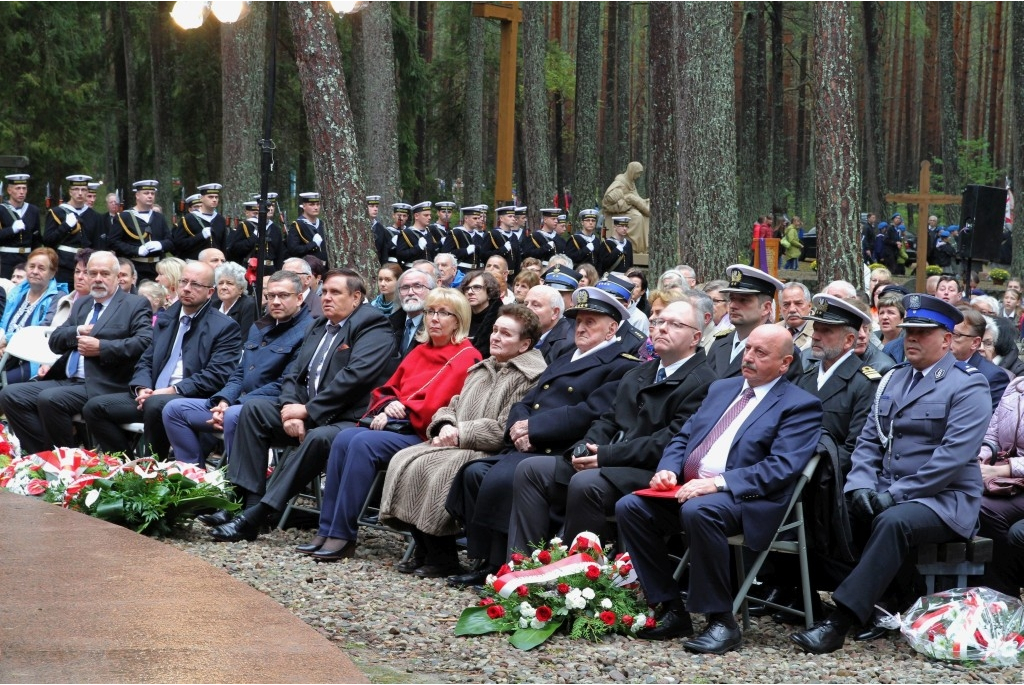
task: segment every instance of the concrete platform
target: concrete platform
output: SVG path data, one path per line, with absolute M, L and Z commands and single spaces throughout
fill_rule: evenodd
M 120 682 L 363 683 L 369 682 L 340 649 L 271 599 L 203 561 L 170 546 L 114 525 L 34 499 L 0 491 L 0 576 L 5 587 L 0 602 L 0 683 L 47 682 L 116 683 Z

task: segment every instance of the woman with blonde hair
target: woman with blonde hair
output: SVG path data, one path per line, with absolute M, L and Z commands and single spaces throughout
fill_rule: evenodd
M 157 262 L 156 267 L 157 274 L 155 280 L 165 288 L 167 294 L 166 301 L 166 306 L 168 307 L 176 302 L 178 298 L 177 289 L 178 283 L 181 279 L 183 270 L 185 266 L 185 262 L 177 257 L 166 257 Z

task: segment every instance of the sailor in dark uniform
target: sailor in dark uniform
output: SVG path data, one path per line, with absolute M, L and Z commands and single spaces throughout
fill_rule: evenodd
M 527 225 L 527 220 L 528 206 L 515 206 L 515 226 L 512 231 L 521 246 L 524 242 L 524 240 L 528 238 L 531 233 L 531 231 Z
M 601 243 L 600 237 L 596 234 L 598 211 L 594 209 L 585 209 L 578 213 L 582 231 L 566 238 L 565 254 L 570 257 L 576 267 L 584 263 L 588 263 L 596 265 L 594 256 Z
M 321 199 L 319 192 L 305 192 L 299 194 L 301 214 L 297 220 L 291 223 L 287 231 L 286 244 L 287 257 L 295 257 L 302 258 L 309 254 L 316 256 L 328 268 L 328 258 L 325 239 L 326 233 L 326 227 L 319 217 L 321 208 L 320 203 Z
M 76 260 L 75 256 L 80 249 L 94 247 L 102 233 L 102 217 L 87 205 L 86 198 L 91 177 L 86 175 L 72 175 L 65 178 L 69 183 L 69 201 L 47 211 L 43 236 L 43 245 L 56 249 L 59 260 L 59 265 L 56 277 L 57 282 L 68 284 L 69 290 L 73 289 Z
M 632 243 L 628 240 L 629 218 L 617 216 L 612 219 L 614 230 L 614 235 L 602 241 L 595 254 L 595 265 L 599 273 L 604 274 L 610 272 L 626 272 L 633 267 L 633 252 Z
M 86 206 L 93 209 L 97 198 L 97 192 L 102 184 L 98 182 L 93 182 L 91 181 L 87 183 L 86 198 Z M 100 248 L 92 248 L 95 249 L 102 249 Z
M 404 268 L 411 268 L 412 264 L 419 260 L 432 261 L 438 250 L 438 244 L 429 229 L 432 205 L 428 200 L 415 205 L 411 208 L 413 225 L 403 230 L 397 241 L 396 256 Z
M 228 230 L 224 217 L 218 213 L 220 195 L 223 185 L 216 183 L 209 183 L 197 187 L 200 196 L 198 211 L 193 210 L 185 213 L 176 224 L 173 234 L 175 256 L 185 260 L 196 260 L 203 249 L 210 248 L 225 250 Z
M 239 221 L 230 235 L 226 252 L 228 259 L 246 268 L 250 268 L 250 260 L 256 259 L 259 242 L 258 218 L 259 200 L 251 200 L 244 203 L 245 218 Z M 264 259 L 264 273 L 269 274 L 281 270 L 286 257 L 286 246 L 280 225 L 270 221 L 268 215 L 266 243 L 266 251 Z M 267 200 L 273 202 L 272 194 L 275 198 L 277 193 L 270 193 Z
M 0 205 L 0 277 L 11 278 L 15 266 L 26 261 L 29 253 L 34 249 L 42 245 L 42 236 L 40 230 L 40 213 L 37 207 L 24 201 L 27 195 L 27 183 L 30 178 L 30 174 L 18 173 L 6 175 L 8 201 Z
M 452 228 L 451 223 L 451 217 L 455 208 L 455 203 L 448 201 L 442 201 L 434 203 L 434 207 L 437 211 L 438 215 L 438 220 L 430 225 L 429 229 L 435 240 L 438 246 L 437 252 L 447 252 L 448 237 Z
M 398 202 L 391 205 L 392 215 L 392 224 L 384 227 L 385 233 L 381 236 L 381 240 L 378 244 L 375 237 L 375 246 L 380 264 L 391 263 L 400 264 L 397 254 L 398 241 L 405 227 L 411 208 L 409 204 L 402 202 Z
M 541 227 L 537 231 L 533 231 L 522 243 L 522 257 L 527 258 L 535 258 L 540 260 L 543 266 L 547 268 L 550 257 L 565 252 L 565 240 L 556 233 L 557 220 L 560 210 L 556 208 L 545 208 L 540 210 L 542 219 Z
M 483 213 L 478 206 L 467 206 L 460 209 L 463 221 L 462 225 L 454 227 L 448 232 L 442 250 L 453 255 L 456 260 L 458 269 L 463 275 L 478 268 L 477 259 L 477 244 L 473 237 L 478 234 L 477 228 L 480 224 Z
M 390 235 L 387 229 L 379 218 L 379 207 L 381 199 L 381 195 L 368 195 L 366 199 L 368 217 L 371 223 L 371 233 L 373 237 L 375 251 L 381 266 L 386 262 L 388 251 L 387 247 Z
M 153 209 L 159 181 L 148 179 L 134 182 L 133 189 L 135 193 L 135 207 L 118 214 L 116 224 L 107 237 L 108 247 L 118 255 L 131 259 L 136 268 L 139 281 L 147 279 L 156 280 L 156 263 L 165 257 L 173 248 L 173 242 L 165 217 Z
M 509 286 L 517 273 L 521 263 L 521 254 L 520 243 L 514 232 L 516 225 L 515 206 L 503 206 L 496 209 L 496 215 L 500 223 L 500 227 L 488 230 L 483 235 L 478 249 L 480 262 L 486 264 L 487 259 L 494 255 L 502 256 L 508 265 L 509 273 Z

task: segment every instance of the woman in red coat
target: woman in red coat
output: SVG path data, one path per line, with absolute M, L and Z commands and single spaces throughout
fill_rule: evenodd
M 481 360 L 481 355 L 468 339 L 471 310 L 466 297 L 458 290 L 438 287 L 427 296 L 424 313 L 425 328 L 416 335 L 422 343 L 411 350 L 388 381 L 373 393 L 370 407 L 363 420 L 369 425 L 343 430 L 333 441 L 329 457 L 318 532 L 311 542 L 295 549 L 319 560 L 332 561 L 352 556 L 356 545 L 358 514 L 368 494 L 378 470 L 384 469 L 395 453 L 406 447 L 421 443 L 426 439 L 426 430 L 434 414 L 460 392 L 470 367 Z

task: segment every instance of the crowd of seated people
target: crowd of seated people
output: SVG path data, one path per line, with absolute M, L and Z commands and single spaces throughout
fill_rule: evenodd
M 139 422 L 155 456 L 203 464 L 213 451 L 227 457 L 227 478 L 243 507 L 240 514 L 214 510 L 199 517 L 216 541 L 254 540 L 313 479 L 325 474 L 319 528 L 297 551 L 324 563 L 352 557 L 358 551 L 358 514 L 378 472 L 386 471 L 379 521 L 412 534 L 416 552 L 396 570 L 461 586 L 481 585 L 517 550 L 591 529 L 632 555 L 644 592 L 657 611 L 657 625 L 638 632 L 643 639 L 685 638 L 689 651 L 719 654 L 741 646 L 742 634 L 731 611 L 734 590 L 727 538 L 742 531 L 751 550 L 763 549 L 778 526 L 799 475 L 814 454 L 821 455 L 813 503 L 819 524 L 812 553 L 815 589 L 833 592 L 834 610 L 792 639 L 808 652 L 825 653 L 841 647 L 850 631 L 869 635 L 876 602 L 900 611 L 919 588 L 914 573 L 899 570 L 916 544 L 967 539 L 979 531 L 995 541 L 997 552 L 983 582 L 1016 595 L 1024 578 L 1024 494 L 997 498 L 983 481 L 1024 477 L 1020 367 L 1013 321 L 994 302 L 966 303 L 956 279 L 939 278 L 934 295 L 909 292 L 878 274 L 870 297 L 849 282 L 832 282 L 818 294 L 740 264 L 701 287 L 693 269 L 683 264 L 649 283 L 642 272 L 599 274 L 593 264 L 534 258 L 513 274 L 504 255 L 490 255 L 479 270 L 445 259 L 382 264 L 374 291 L 360 273 L 291 257 L 269 276 L 258 307 L 243 268 L 206 249 L 194 260 L 163 258 L 155 264 L 154 292 L 110 251 L 81 253 L 70 293 L 57 286 L 55 250 L 42 247 L 27 255 L 24 280 L 12 289 L 0 325 L 0 348 L 25 325 L 54 326 L 48 342 L 58 361 L 44 366 L 11 358 L 0 402 L 10 428 L 29 452 L 76 443 L 133 456 L 138 441 L 123 426 Z M 765 573 L 765 592 L 783 606 L 798 601 L 791 567 L 777 559 Z M 663 540 L 683 532 L 692 551 L 688 587 L 678 585 Z M 267 478 L 270 447 L 292 448 Z M 465 536 L 471 568 L 460 565 L 456 539 Z M 656 499 L 631 493 L 646 488 L 670 493 Z M 690 612 L 708 615 L 698 636 Z M 1002 303 L 1014 317 L 1019 297 Z M 71 419 L 81 413 L 88 431 Z

